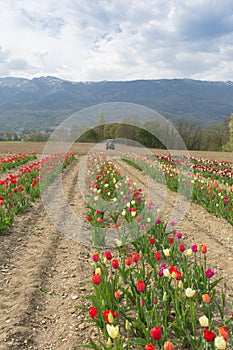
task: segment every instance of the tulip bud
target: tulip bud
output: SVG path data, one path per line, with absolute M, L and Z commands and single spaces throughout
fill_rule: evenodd
M 108 315 L 108 321 L 111 325 L 114 321 L 114 320 L 112 312 L 111 311 Z
M 127 331 L 130 330 L 130 324 L 128 319 L 126 319 L 125 324 L 125 328 Z
M 110 337 L 108 337 L 107 345 L 110 349 L 112 346 L 112 342 Z
M 142 307 L 146 304 L 145 303 L 143 298 L 140 298 L 140 304 Z
M 180 279 L 179 281 L 178 286 L 180 289 L 183 289 L 183 283 Z

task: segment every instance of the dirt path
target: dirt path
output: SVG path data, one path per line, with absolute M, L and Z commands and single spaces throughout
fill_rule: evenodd
M 1 242 L 0 251 L 1 282 L 0 287 L 0 315 L 1 319 L 0 350 L 58 350 L 74 350 L 76 345 L 86 343 L 93 330 L 87 322 L 85 313 L 75 306 L 87 304 L 85 296 L 92 289 L 89 283 L 91 272 L 90 258 L 92 254 L 90 249 L 70 239 L 56 229 L 46 214 L 42 201 L 38 200 L 24 213 L 17 218 L 14 225 L 8 234 L 0 238 Z M 224 276 L 227 283 L 227 294 L 232 297 L 232 271 L 233 231 L 232 226 L 222 219 L 213 217 L 199 206 L 191 204 L 184 219 L 180 221 L 179 230 L 183 233 L 188 244 L 194 243 L 198 244 L 205 243 L 208 248 L 208 260 L 211 268 L 216 268 L 217 277 Z M 65 170 L 63 177 L 63 183 L 64 191 L 72 207 L 81 216 L 85 217 L 85 206 L 79 190 L 77 174 L 79 170 L 80 162 Z M 165 190 L 161 185 L 150 188 L 150 193 L 154 193 L 158 206 L 164 203 L 164 190 L 166 194 L 166 203 L 162 215 L 169 219 L 171 214 L 171 209 L 176 200 L 176 196 L 173 192 Z M 122 169 L 122 173 L 129 174 L 142 189 L 146 193 L 148 186 L 145 178 L 141 173 L 125 164 L 118 162 Z
M 84 298 L 87 285 L 87 281 L 90 277 L 89 250 L 66 237 L 57 230 L 46 214 L 42 203 L 39 199 L 28 211 L 17 218 L 9 234 L 1 238 L 1 256 L 0 260 L 1 272 L 0 303 L 1 330 L 0 335 L 0 349 L 34 349 L 62 349 L 66 350 L 73 349 L 76 344 L 86 342 L 84 330 L 84 317 L 80 320 L 79 316 L 80 312 L 75 305 L 86 303 Z M 71 169 L 66 169 L 64 177 L 64 186 L 67 192 L 75 187 L 73 180 L 78 171 L 79 163 Z M 78 192 L 73 192 L 73 197 L 78 205 L 76 209 L 84 207 Z

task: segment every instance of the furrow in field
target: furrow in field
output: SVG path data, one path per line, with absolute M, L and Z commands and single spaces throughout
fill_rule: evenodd
M 61 234 L 54 226 L 47 215 L 42 203 L 38 200 L 26 214 L 19 217 L 12 228 L 10 233 L 2 238 L 1 249 L 10 249 L 1 257 L 2 279 L 0 294 L 1 313 L 1 320 L 0 349 L 59 349 L 70 349 L 83 339 L 81 322 L 77 317 L 79 313 L 75 307 L 79 298 L 83 298 L 86 286 L 85 277 L 88 272 L 85 261 L 89 256 L 89 250 Z M 77 177 L 78 164 L 71 169 L 65 169 L 64 185 L 68 194 L 79 202 L 79 208 L 84 208 L 83 204 L 75 192 Z M 25 222 L 25 215 L 28 216 Z

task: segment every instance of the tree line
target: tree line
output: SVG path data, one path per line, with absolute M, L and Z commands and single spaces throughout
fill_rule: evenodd
M 138 121 L 126 119 L 119 123 L 105 124 L 103 123 L 94 128 L 89 129 L 77 140 L 81 142 L 101 142 L 106 139 L 125 139 L 126 144 L 131 142 L 126 140 L 133 140 L 148 148 L 167 148 L 168 145 L 172 145 L 175 136 L 172 129 L 164 123 L 153 120 L 146 121 L 145 123 L 136 125 Z M 210 125 L 205 127 L 198 125 L 196 121 L 179 118 L 174 124 L 174 126 L 189 150 L 231 151 L 233 151 L 233 115 L 222 123 Z M 162 137 L 156 137 L 153 135 L 161 135 Z M 161 141 L 162 138 L 164 142 Z
M 175 138 L 174 129 L 175 128 L 189 150 L 233 151 L 233 115 L 222 123 L 211 125 L 204 127 L 199 125 L 196 121 L 180 118 L 174 123 L 174 128 L 170 127 L 171 125 L 169 121 L 148 120 L 142 123 L 137 119 L 124 119 L 120 122 L 116 123 L 105 123 L 104 115 L 101 113 L 98 119 L 97 126 L 92 128 L 83 126 L 72 125 L 69 129 L 56 132 L 56 136 L 58 140 L 69 141 L 100 143 L 107 139 L 121 139 L 121 142 L 129 144 L 133 141 L 148 148 L 175 148 L 174 141 Z M 13 141 L 22 141 L 45 142 L 49 140 L 51 133 L 31 130 L 32 129 L 26 129 L 18 133 L 6 131 L 0 134 L 0 140 Z

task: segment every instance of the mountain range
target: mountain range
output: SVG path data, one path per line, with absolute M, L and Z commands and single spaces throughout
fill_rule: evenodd
M 157 111 L 174 122 L 177 118 L 191 119 L 204 126 L 210 124 L 221 122 L 228 118 L 233 112 L 233 81 L 226 82 L 216 81 L 217 82 L 186 79 L 171 79 L 149 80 L 121 81 L 79 82 L 75 82 L 64 80 L 55 77 L 47 76 L 31 79 L 8 77 L 0 79 L 0 131 L 16 131 L 22 129 L 31 129 L 45 131 L 50 131 L 57 127 L 62 121 L 72 114 L 84 108 L 98 104 L 110 102 L 128 102 L 142 105 L 148 107 Z M 85 125 L 85 119 L 82 124 Z

